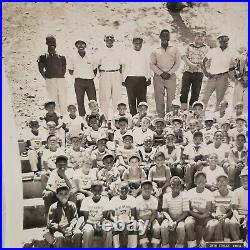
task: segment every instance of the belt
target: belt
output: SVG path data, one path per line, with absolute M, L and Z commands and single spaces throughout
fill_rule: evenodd
M 100 72 L 116 72 L 120 70 L 118 69 L 116 70 L 100 70 Z
M 228 74 L 228 70 L 227 72 L 217 74 L 213 74 L 213 76 L 222 76 L 220 75 Z

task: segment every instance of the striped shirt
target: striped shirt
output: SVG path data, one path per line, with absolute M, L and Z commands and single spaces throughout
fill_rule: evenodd
M 242 187 L 241 187 L 237 189 L 235 189 L 233 195 L 232 204 L 237 205 L 239 206 L 238 211 L 240 215 L 247 215 L 248 213 L 248 190 L 246 190 Z
M 225 196 L 222 195 L 219 191 L 220 190 L 216 190 L 216 191 L 212 193 L 214 197 L 213 203 L 215 207 L 216 215 L 223 215 L 227 213 L 231 208 L 232 203 L 233 193 L 231 190 L 227 190 L 229 191 L 227 195 Z
M 163 204 L 162 208 L 164 209 L 168 209 L 169 215 L 172 217 L 170 218 L 176 219 L 184 212 L 189 211 L 189 202 L 184 192 L 181 192 L 178 196 L 173 198 L 172 196 L 172 192 L 168 192 L 170 193 L 165 193 L 163 196 Z

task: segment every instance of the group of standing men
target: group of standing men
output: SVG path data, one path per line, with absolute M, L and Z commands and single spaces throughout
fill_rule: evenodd
M 204 43 L 206 35 L 203 31 L 196 32 L 194 41 L 188 45 L 185 53 L 181 56 L 177 47 L 169 44 L 170 38 L 170 31 L 164 28 L 160 33 L 161 46 L 154 50 L 151 54 L 149 59 L 142 47 L 144 41 L 142 35 L 134 35 L 132 42 L 134 48 L 123 54 L 116 45 L 114 35 L 108 34 L 104 37 L 105 47 L 98 53 L 98 57 L 95 58 L 86 52 L 87 43 L 79 39 L 75 43 L 78 52 L 69 60 L 68 66 L 65 57 L 60 55 L 56 52 L 56 40 L 54 36 L 46 36 L 46 43 L 48 47 L 48 52 L 38 58 L 38 66 L 41 74 L 46 81 L 46 85 L 48 97 L 56 102 L 58 109 L 61 114 L 65 114 L 67 102 L 67 85 L 65 80 L 66 68 L 68 67 L 69 74 L 74 76 L 75 81 L 74 85 L 79 114 L 83 117 L 86 113 L 84 101 L 86 91 L 89 100 L 97 100 L 94 79 L 99 74 L 99 103 L 102 112 L 107 119 L 111 99 L 114 111 L 121 99 L 122 86 L 126 87 L 130 112 L 133 117 L 137 112 L 137 107 L 140 102 L 146 102 L 147 92 L 147 88 L 151 83 L 151 78 L 153 77 L 154 94 L 156 106 L 157 115 L 163 118 L 166 113 L 170 111 L 172 102 L 175 98 L 176 90 L 176 73 L 183 59 L 185 65 L 183 74 L 180 100 L 183 110 L 190 109 L 193 103 L 199 99 L 203 102 L 206 107 L 211 96 L 214 91 L 216 92 L 216 112 L 220 104 L 223 99 L 229 84 L 229 74 L 235 75 L 236 69 L 238 69 L 238 79 L 242 79 L 247 73 L 247 54 L 242 56 L 236 54 L 228 45 L 229 37 L 225 35 L 221 35 L 217 38 L 219 46 L 211 49 Z M 236 88 L 238 85 L 237 93 L 242 92 L 236 95 L 235 103 L 242 100 L 247 84 L 239 83 L 236 75 Z M 208 79 L 205 88 L 203 97 L 199 98 L 204 74 Z M 191 97 L 189 103 L 189 108 L 187 102 L 190 89 L 191 87 Z M 168 98 L 165 104 L 165 96 Z M 244 73 L 242 70 L 244 66 Z

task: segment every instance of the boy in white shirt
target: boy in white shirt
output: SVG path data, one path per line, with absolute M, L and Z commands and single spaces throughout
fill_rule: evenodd
M 135 220 L 136 216 L 135 199 L 132 195 L 128 195 L 129 189 L 128 183 L 126 182 L 121 182 L 119 188 L 119 195 L 115 196 L 111 199 L 110 204 L 111 219 L 115 225 L 118 221 L 122 222 L 126 225 L 131 222 Z M 137 230 L 133 231 L 130 231 L 126 232 L 128 238 L 127 247 L 130 248 L 136 248 L 137 246 Z M 115 248 L 119 248 L 120 246 L 120 239 L 119 234 L 123 233 L 123 231 L 116 231 L 114 226 L 113 229 L 113 247 Z
M 137 218 L 139 223 L 139 243 L 140 247 L 147 248 L 148 246 L 149 241 L 148 234 L 152 235 L 151 243 L 153 247 L 157 247 L 160 243 L 160 226 L 157 220 L 156 220 L 158 204 L 158 199 L 151 195 L 151 194 L 153 190 L 153 186 L 151 181 L 145 180 L 141 185 L 142 190 L 142 194 L 136 198 L 136 206 Z M 141 226 L 146 226 L 146 230 L 144 233 L 140 231 L 140 227 L 143 227 Z
M 190 210 L 189 211 L 190 216 L 186 218 L 185 223 L 185 227 L 187 235 L 188 248 L 197 247 L 196 232 L 201 232 L 202 238 L 200 242 L 201 247 L 206 247 L 206 241 L 210 241 L 213 236 L 215 228 L 218 222 L 215 220 L 211 219 L 210 214 L 211 213 L 213 197 L 211 192 L 205 188 L 206 182 L 206 173 L 199 171 L 194 175 L 194 180 L 196 187 L 191 189 L 187 192 L 187 198 L 189 201 Z
M 83 237 L 82 248 L 90 248 L 92 245 L 95 232 L 101 234 L 103 238 L 105 248 L 108 248 L 112 246 L 112 233 L 111 229 L 112 227 L 111 223 L 106 220 L 108 215 L 109 207 L 109 199 L 106 197 L 101 195 L 103 190 L 102 182 L 97 181 L 91 184 L 91 188 L 92 196 L 87 197 L 82 204 L 80 210 L 80 216 L 83 216 L 79 220 L 76 227 L 83 232 Z
M 124 102 L 120 102 L 117 106 L 117 109 L 118 113 L 114 115 L 112 120 L 114 128 L 115 126 L 115 121 L 120 119 L 121 118 L 126 118 L 128 121 L 128 128 L 131 129 L 132 127 L 132 116 L 131 114 L 127 112 L 127 106 Z

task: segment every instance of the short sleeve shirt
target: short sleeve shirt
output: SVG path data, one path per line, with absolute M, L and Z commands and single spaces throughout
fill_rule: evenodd
M 242 187 L 239 188 L 234 190 L 233 195 L 232 204 L 237 205 L 239 206 L 238 210 L 240 215 L 247 215 L 248 213 L 248 190 L 246 190 Z
M 204 167 L 202 171 L 206 173 L 207 177 L 206 180 L 207 178 L 207 184 L 210 185 L 216 185 L 216 181 L 217 177 L 223 174 L 225 174 L 224 169 L 222 167 L 218 166 L 213 170 L 211 170 L 209 166 L 208 167 Z
M 136 198 L 136 209 L 139 213 L 139 219 L 147 220 L 148 219 L 151 217 L 154 210 L 157 210 L 158 206 L 158 201 L 156 197 L 152 196 L 147 200 L 145 200 L 141 195 Z

